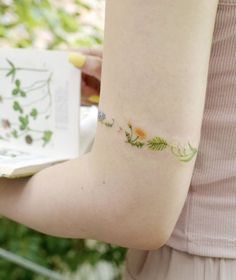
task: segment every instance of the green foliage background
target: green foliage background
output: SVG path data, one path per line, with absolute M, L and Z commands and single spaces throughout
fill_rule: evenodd
M 89 5 L 88 3 L 100 1 L 98 0 L 94 0 L 87 2 L 89 0 L 71 0 L 67 1 L 47 0 L 0 0 L 0 37 L 1 41 L 0 46 L 7 45 L 18 47 L 37 47 L 38 37 L 39 35 L 46 36 L 45 41 L 47 41 L 44 47 L 49 49 L 88 46 L 92 46 L 102 44 L 103 36 L 103 32 L 97 27 L 81 23 L 81 14 L 92 9 L 92 5 Z M 66 8 L 69 3 L 71 7 L 76 7 L 68 10 Z
M 48 0 L 0 0 L 0 47 L 19 47 L 23 48 L 28 47 L 54 49 L 63 49 L 85 47 L 91 47 L 102 44 L 103 40 L 103 31 L 96 26 L 83 24 L 81 21 L 81 14 L 93 8 L 86 0 L 70 0 L 70 5 L 77 8 L 69 11 L 62 4 L 66 1 Z M 114 276 L 113 280 L 121 279 L 121 272 L 127 250 L 126 249 L 95 241 L 91 243 L 91 240 L 78 240 L 57 238 L 45 235 L 34 231 L 16 223 L 0 217 L 0 245 L 1 247 L 33 261 L 55 271 L 62 272 L 75 271 L 86 263 L 95 266 L 101 261 L 108 261 L 114 268 Z M 42 277 L 0 258 L 0 280 L 46 280 L 46 278 Z M 45 39 L 39 40 L 40 35 Z M 95 2 L 100 0 L 92 0 Z

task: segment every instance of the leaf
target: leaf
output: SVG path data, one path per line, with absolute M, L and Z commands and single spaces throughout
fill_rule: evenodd
M 130 143 L 131 141 L 131 136 L 129 132 L 125 131 L 125 134 L 128 141 L 126 142 Z
M 51 139 L 53 133 L 51 132 L 53 131 L 48 130 L 46 132 L 45 130 L 42 138 L 43 142 L 44 140 L 43 146 L 45 146 Z
M 28 115 L 24 116 L 25 117 L 21 116 L 19 118 L 20 124 L 20 128 L 21 130 L 25 130 L 27 127 L 29 123 Z
M 16 96 L 19 92 L 19 90 L 15 88 L 15 89 L 12 90 L 12 95 Z
M 11 131 L 11 133 L 14 138 L 18 138 L 18 133 L 16 129 L 15 129 Z
M 11 75 L 12 74 L 14 73 L 12 72 L 16 71 L 14 69 L 10 69 L 8 73 L 6 75 L 7 77 Z
M 16 111 L 20 111 L 18 112 L 23 113 L 23 109 L 19 103 L 20 102 L 14 101 L 13 105 L 13 109 Z
M 105 125 L 108 127 L 112 127 L 114 123 L 114 119 L 112 123 L 110 122 L 104 122 L 104 126 Z
M 8 59 L 6 59 L 6 60 L 12 68 L 15 68 L 15 65 Z
M 15 82 L 16 87 L 19 88 L 21 84 L 20 80 L 17 79 Z
M 37 118 L 38 114 L 38 112 L 36 108 L 33 108 L 31 112 L 30 111 L 30 116 L 32 116 L 34 120 Z
M 141 142 L 135 142 L 135 144 L 138 148 L 142 148 L 143 147 L 145 143 Z
M 189 162 L 196 154 L 198 150 L 197 149 L 192 147 L 189 142 L 188 144 L 189 148 L 187 152 L 185 148 L 181 151 L 182 150 L 178 147 L 176 147 L 172 146 L 171 149 L 172 153 L 176 156 L 177 156 L 178 159 L 183 162 Z
M 21 90 L 19 91 L 20 93 L 21 98 L 22 97 L 26 97 L 26 95 L 25 91 Z
M 8 73 L 6 74 L 7 78 L 8 76 L 12 76 L 12 81 L 13 83 L 16 73 L 16 68 L 14 64 L 8 59 L 6 59 L 11 68 L 10 69 Z
M 152 138 L 153 139 L 147 141 L 147 145 L 149 149 L 156 151 L 158 150 L 159 151 L 163 150 L 167 147 L 168 143 L 163 138 L 157 137 L 156 137 Z
M 12 81 L 13 83 L 16 73 L 16 69 L 14 68 L 10 70 L 6 75 L 6 77 L 11 76 L 12 76 L 11 82 Z

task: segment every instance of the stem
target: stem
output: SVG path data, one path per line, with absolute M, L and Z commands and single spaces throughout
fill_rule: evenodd
M 31 89 L 25 92 L 27 93 L 41 89 L 45 87 L 47 85 L 45 84 L 40 86 L 39 86 Z
M 51 107 L 52 105 L 52 97 L 50 85 L 52 78 L 53 73 L 51 73 L 47 81 L 47 85 L 49 97 L 49 105 L 47 106 Z
M 37 81 L 30 85 L 22 88 L 24 90 L 30 90 L 35 87 L 33 86 L 37 86 L 36 85 L 41 83 L 42 84 L 46 84 L 47 80 L 40 80 L 38 81 Z
M 43 100 L 47 97 L 48 93 L 47 92 L 44 96 L 43 94 L 43 97 L 41 97 L 30 102 L 31 103 L 25 104 L 24 103 L 23 107 L 27 107 L 33 105 L 34 103 L 38 103 L 39 101 Z
M 15 69 L 19 71 L 25 71 L 40 72 L 48 72 L 48 70 L 46 69 L 42 69 L 28 68 L 16 67 Z
M 138 136 L 134 139 L 132 139 L 132 142 L 134 142 L 140 137 Z
M 131 140 L 133 136 L 133 132 L 131 128 L 129 126 L 130 131 L 131 131 L 130 136 Z
M 41 69 L 29 68 L 19 67 L 11 68 L 13 67 L 9 68 L 3 68 L 5 67 L 1 68 L 0 67 L 0 71 L 9 71 L 13 69 L 20 71 L 29 71 L 33 72 L 31 71 L 36 72 L 46 72 L 50 71 L 46 69 Z
M 174 149 L 177 147 L 171 146 L 171 151 L 175 156 L 179 157 L 179 154 L 176 153 Z

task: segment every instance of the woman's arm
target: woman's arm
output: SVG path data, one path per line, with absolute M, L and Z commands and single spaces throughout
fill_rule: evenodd
M 10 218 L 42 232 L 59 236 L 96 239 L 126 247 L 142 249 L 156 249 L 162 246 L 169 237 L 178 218 L 187 195 L 196 157 L 196 152 L 199 144 L 206 89 L 208 66 L 215 18 L 218 0 L 178 0 L 174 1 L 164 0 L 107 0 L 101 92 L 99 107 L 100 113 L 94 146 L 91 152 L 79 158 L 47 168 L 28 179 L 8 180 L 0 180 L 0 213 Z M 179 151 L 177 145 L 183 145 Z

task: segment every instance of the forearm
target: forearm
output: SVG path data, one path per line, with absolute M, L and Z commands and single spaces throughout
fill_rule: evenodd
M 116 196 L 112 195 L 116 192 L 116 186 L 106 181 L 102 174 L 94 179 L 94 162 L 89 153 L 77 159 L 52 166 L 41 171 L 27 179 L 0 179 L 0 214 L 36 230 L 47 234 L 64 237 L 81 238 L 90 238 L 104 241 L 125 246 L 124 241 L 123 231 L 117 232 L 115 224 L 120 227 L 119 223 L 122 219 L 120 209 L 125 209 L 125 205 L 121 204 L 126 200 L 117 192 Z M 106 171 L 111 173 L 111 170 Z
M 35 229 L 49 234 L 78 236 L 83 236 L 82 223 L 79 228 L 75 227 L 68 230 L 68 223 L 75 214 L 72 206 L 75 201 L 72 201 L 73 197 L 77 198 L 77 201 L 81 208 L 85 208 L 84 201 L 85 200 L 79 201 L 81 197 L 88 195 L 88 188 L 84 189 L 84 184 L 86 181 L 86 188 L 89 182 L 87 164 L 88 156 L 86 156 L 81 158 L 81 160 L 73 165 L 70 165 L 70 170 L 68 170 L 68 162 L 61 163 L 45 169 L 30 177 L 19 179 L 0 179 L 0 213 L 5 216 L 16 221 L 24 224 Z M 76 179 L 72 177 L 68 178 L 67 174 L 76 174 L 78 175 Z M 77 172 L 71 172 L 73 168 L 78 168 Z M 77 196 L 78 192 L 82 193 L 78 196 Z M 80 215 L 81 211 L 77 214 Z M 71 197 L 69 195 L 71 191 Z

